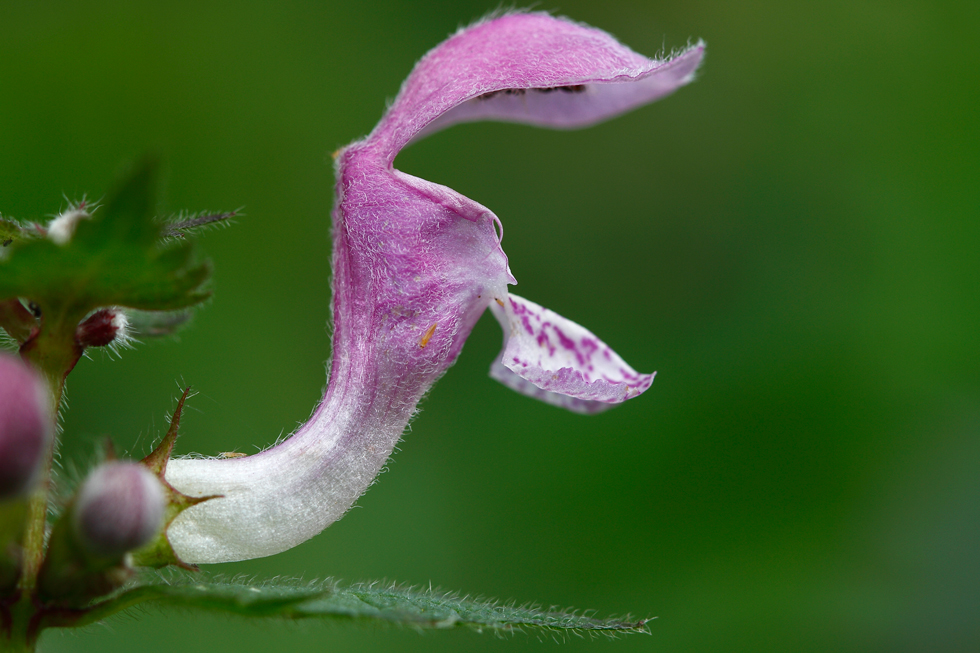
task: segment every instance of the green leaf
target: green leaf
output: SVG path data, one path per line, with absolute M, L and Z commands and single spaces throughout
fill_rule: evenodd
M 23 227 L 16 221 L 4 218 L 0 215 L 0 247 L 6 247 L 16 241 L 28 236 Z
M 84 626 L 139 604 L 192 609 L 245 616 L 298 620 L 313 619 L 408 626 L 421 629 L 441 629 L 465 627 L 502 633 L 528 630 L 610 634 L 647 633 L 647 620 L 625 619 L 599 619 L 586 614 L 528 605 L 503 604 L 493 600 L 469 598 L 429 588 L 421 589 L 386 583 L 359 583 L 344 587 L 333 580 L 302 585 L 278 580 L 258 584 L 242 579 L 221 582 L 196 574 L 170 572 L 144 575 L 143 579 L 147 584 L 129 589 L 89 609 L 70 623 L 47 622 L 49 626 Z
M 132 175 L 111 194 L 103 210 L 97 211 L 88 219 L 80 220 L 70 241 L 61 246 L 46 238 L 15 241 L 8 247 L 9 253 L 0 263 L 0 299 L 19 297 L 31 299 L 44 309 L 54 308 L 74 315 L 83 314 L 98 307 L 115 305 L 146 310 L 172 310 L 185 308 L 204 301 L 210 294 L 201 288 L 210 275 L 210 264 L 196 260 L 192 242 L 163 242 L 164 227 L 154 216 L 157 163 L 149 158 L 137 167 Z
M 135 334 L 141 339 L 150 338 L 159 338 L 171 336 L 186 325 L 192 318 L 191 310 L 183 310 L 166 312 L 158 311 L 141 311 L 133 309 L 126 311 L 130 326 Z
M 231 224 L 231 220 L 241 214 L 240 210 L 216 213 L 205 213 L 186 215 L 180 215 L 167 221 L 164 233 L 165 237 L 172 238 L 183 238 L 216 227 L 225 227 Z

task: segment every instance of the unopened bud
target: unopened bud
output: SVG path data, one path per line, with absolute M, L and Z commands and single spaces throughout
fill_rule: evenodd
M 82 208 L 76 208 L 66 211 L 51 221 L 47 227 L 47 237 L 58 245 L 65 245 L 71 240 L 78 224 L 82 219 L 87 219 L 92 216 Z
M 101 347 L 115 343 L 120 344 L 125 342 L 128 338 L 128 320 L 126 316 L 121 310 L 113 308 L 105 308 L 95 312 L 79 324 L 76 329 L 75 338 L 77 344 L 83 347 Z
M 92 555 L 108 558 L 117 557 L 148 543 L 162 528 L 165 508 L 165 499 L 163 487 L 158 478 L 139 463 L 118 461 L 106 463 L 92 472 L 84 482 L 76 498 L 73 517 L 73 526 L 78 540 Z
M 53 430 L 53 426 L 47 389 L 41 377 L 14 356 L 0 354 L 0 500 L 12 498 L 29 491 L 42 464 Z

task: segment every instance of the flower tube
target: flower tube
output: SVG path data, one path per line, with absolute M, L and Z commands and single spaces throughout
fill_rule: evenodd
M 176 518 L 166 533 L 177 556 L 189 564 L 231 561 L 276 554 L 309 539 L 341 516 L 373 481 L 395 446 L 422 396 L 455 360 L 479 316 L 489 305 L 504 327 L 505 347 L 490 373 L 513 389 L 580 412 L 594 412 L 644 392 L 654 375 L 637 373 L 588 330 L 538 305 L 508 293 L 507 286 L 515 283 L 499 241 L 500 221 L 490 210 L 446 187 L 400 172 L 392 166 L 399 151 L 413 140 L 455 123 L 491 119 L 559 128 L 585 127 L 664 96 L 691 81 L 704 51 L 701 43 L 663 62 L 636 54 L 602 31 L 542 13 L 506 14 L 463 29 L 427 54 L 415 67 L 389 110 L 370 136 L 343 149 L 336 157 L 336 202 L 333 214 L 333 351 L 326 394 L 309 421 L 282 443 L 253 456 L 225 459 L 175 459 L 166 466 L 166 480 L 178 491 L 191 496 L 222 495 L 187 509 Z

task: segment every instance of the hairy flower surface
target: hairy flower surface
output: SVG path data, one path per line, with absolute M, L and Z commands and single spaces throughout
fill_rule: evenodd
M 515 283 L 499 240 L 499 220 L 490 210 L 446 187 L 408 175 L 392 167 L 397 153 L 413 140 L 455 123 L 488 119 L 562 128 L 584 127 L 665 96 L 691 80 L 704 52 L 701 43 L 664 62 L 636 54 L 602 31 L 542 13 L 508 14 L 464 29 L 425 55 L 409 76 L 393 104 L 371 134 L 341 151 L 336 158 L 336 203 L 333 215 L 333 354 L 325 397 L 309 421 L 284 442 L 253 456 L 217 460 L 177 459 L 167 464 L 166 481 L 191 496 L 223 495 L 185 510 L 172 524 L 167 533 L 176 554 L 188 563 L 210 563 L 267 556 L 300 544 L 340 517 L 367 488 L 387 460 L 423 394 L 455 360 L 479 316 L 489 305 L 504 328 L 505 346 L 490 374 L 518 391 L 579 412 L 594 412 L 644 392 L 654 375 L 637 373 L 591 332 L 543 307 L 508 293 L 507 286 Z

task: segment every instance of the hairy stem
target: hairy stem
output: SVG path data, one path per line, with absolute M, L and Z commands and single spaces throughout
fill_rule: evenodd
M 57 424 L 59 410 L 61 405 L 66 377 L 77 361 L 80 353 L 73 340 L 74 329 L 57 328 L 65 324 L 63 319 L 50 326 L 55 328 L 44 329 L 34 338 L 21 348 L 21 353 L 43 376 L 49 389 L 52 420 Z M 36 487 L 29 501 L 26 530 L 23 545 L 24 556 L 22 573 L 18 586 L 25 598 L 33 593 L 44 554 L 46 523 L 49 500 L 52 487 L 52 470 L 57 438 L 52 438 L 49 443 Z
M 45 555 L 47 517 L 53 483 L 52 478 L 53 463 L 58 438 L 51 438 L 46 450 L 36 485 L 28 501 L 24 538 L 22 542 L 22 565 L 17 587 L 18 599 L 9 607 L 9 640 L 0 642 L 5 648 L 14 651 L 34 651 L 39 633 L 40 608 L 36 598 L 38 577 Z M 82 350 L 74 343 L 74 330 L 79 317 L 67 311 L 60 314 L 45 315 L 41 330 L 21 347 L 21 356 L 43 375 L 49 391 L 52 422 L 57 424 L 66 378 L 80 356 Z

